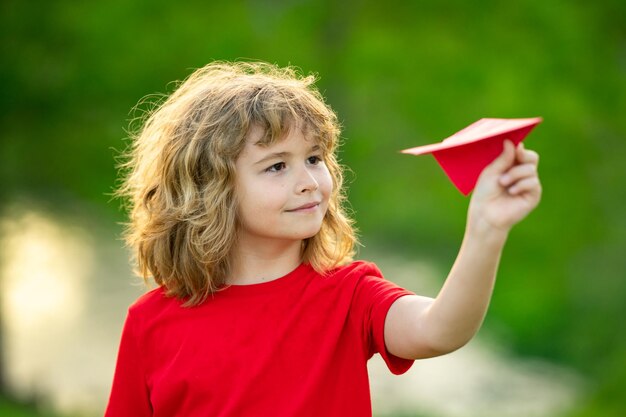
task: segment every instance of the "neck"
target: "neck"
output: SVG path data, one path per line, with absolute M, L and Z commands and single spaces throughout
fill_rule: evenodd
M 227 280 L 227 284 L 242 285 L 247 285 L 271 281 L 284 276 L 295 269 L 302 262 L 301 254 L 302 241 L 266 242 L 253 242 L 247 240 L 238 242 L 233 250 L 230 275 Z

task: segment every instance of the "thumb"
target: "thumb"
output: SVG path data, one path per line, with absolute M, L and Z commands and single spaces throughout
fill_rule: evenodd
M 497 174 L 503 173 L 508 170 L 514 163 L 516 154 L 515 149 L 513 142 L 509 140 L 505 140 L 503 143 L 503 152 L 485 169 Z

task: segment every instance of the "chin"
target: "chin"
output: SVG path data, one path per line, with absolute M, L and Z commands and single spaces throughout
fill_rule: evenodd
M 308 230 L 304 230 L 297 234 L 296 240 L 297 239 L 302 240 L 309 239 L 313 237 L 318 234 L 321 229 L 321 227 L 317 227 L 317 228 L 310 229 Z

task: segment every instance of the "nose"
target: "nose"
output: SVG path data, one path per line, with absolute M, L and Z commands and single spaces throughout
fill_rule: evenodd
M 296 185 L 296 193 L 300 194 L 308 192 L 316 191 L 319 187 L 318 181 L 317 181 L 313 172 L 307 167 L 302 167 L 301 171 L 298 178 Z

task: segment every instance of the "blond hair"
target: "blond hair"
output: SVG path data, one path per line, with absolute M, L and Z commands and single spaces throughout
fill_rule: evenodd
M 351 260 L 356 239 L 351 220 L 344 210 L 343 173 L 335 155 L 340 129 L 337 117 L 314 86 L 315 76 L 302 76 L 292 68 L 280 68 L 266 63 L 216 62 L 194 71 L 164 102 L 145 114 L 141 128 L 131 136 L 132 142 L 119 165 L 122 172 L 122 182 L 115 195 L 124 199 L 130 211 L 124 237 L 135 258 L 137 274 L 147 280 L 151 278 L 165 288 L 166 294 L 185 300 L 185 306 L 200 304 L 211 294 L 223 288 L 230 270 L 230 254 L 237 238 L 238 212 L 235 191 L 235 161 L 243 149 L 250 129 L 256 126 L 263 128 L 264 136 L 259 143 L 269 145 L 280 140 L 296 125 L 318 142 L 333 180 L 333 189 L 320 232 L 303 242 L 302 260 L 321 273 Z

